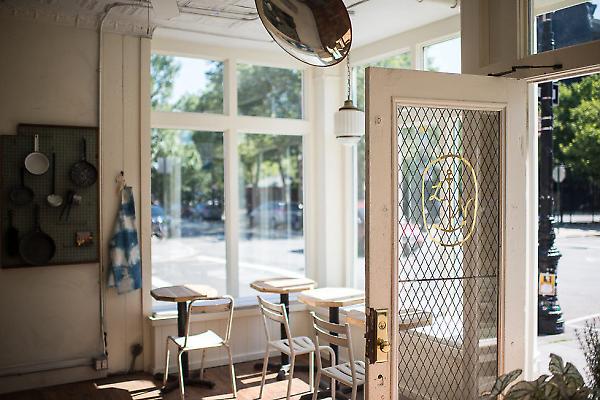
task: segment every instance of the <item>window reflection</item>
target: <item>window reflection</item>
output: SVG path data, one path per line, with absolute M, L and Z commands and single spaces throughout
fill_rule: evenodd
M 238 111 L 239 115 L 281 118 L 302 119 L 302 71 L 292 69 L 268 67 L 238 63 L 237 68 L 238 92 Z
M 153 54 L 151 58 L 151 75 L 152 79 L 151 96 L 151 103 L 153 111 L 194 112 L 214 113 L 219 114 L 223 113 L 223 63 L 218 61 Z
M 561 48 L 592 41 L 600 39 L 600 0 L 591 0 L 576 3 L 553 0 L 533 0 L 533 11 L 535 19 L 534 30 L 536 39 L 532 45 L 533 53 L 538 53 L 554 49 Z M 543 32 L 543 27 L 546 20 L 550 25 L 550 36 Z M 550 39 L 553 41 L 553 45 L 549 44 Z M 564 7 L 570 3 L 570 6 Z
M 282 276 L 303 277 L 305 270 L 304 243 L 303 157 L 302 148 L 302 138 L 298 136 L 251 134 L 245 134 L 240 137 L 238 149 L 239 153 L 240 212 L 239 219 L 240 234 L 239 249 L 239 282 L 240 297 L 254 295 L 248 284 L 254 280 Z
M 212 286 L 223 294 L 227 292 L 225 262 L 224 193 L 223 136 L 221 132 L 206 132 L 166 129 L 152 129 L 151 207 L 152 245 L 152 287 L 159 287 L 183 284 L 203 284 Z
M 455 38 L 424 47 L 424 70 L 429 71 L 452 73 L 461 73 L 461 42 L 460 38 Z

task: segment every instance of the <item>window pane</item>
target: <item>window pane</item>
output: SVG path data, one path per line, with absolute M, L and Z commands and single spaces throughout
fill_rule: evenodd
M 303 222 L 304 213 L 303 200 L 303 163 L 302 138 L 298 136 L 251 134 L 243 134 L 239 139 L 240 225 L 239 254 L 239 287 L 240 296 L 252 296 L 257 293 L 248 287 L 253 280 L 280 276 L 302 277 L 305 273 Z
M 279 118 L 288 118 L 299 119 L 303 118 L 302 107 L 302 71 L 291 69 L 277 68 L 243 64 L 237 64 L 238 96 L 238 111 L 239 115 Z
M 353 91 L 357 106 L 363 111 L 365 108 L 365 69 L 370 66 L 390 68 L 409 69 L 412 67 L 410 53 L 406 52 L 379 61 L 358 66 L 353 68 L 355 82 Z
M 424 70 L 431 71 L 454 73 L 461 73 L 461 42 L 460 38 L 456 38 L 427 46 L 424 47 Z
M 223 134 L 219 132 L 206 132 L 164 129 L 152 129 L 152 155 L 151 183 L 152 253 L 152 287 L 158 287 L 185 284 L 203 284 L 212 286 L 222 294 L 226 294 L 225 234 L 223 216 L 224 192 Z M 157 306 L 169 306 L 158 301 Z
M 575 0 L 568 1 L 562 0 L 533 0 L 533 12 L 535 19 L 535 39 L 532 47 L 533 53 L 544 52 L 552 49 L 565 47 L 600 39 L 600 0 L 579 1 Z M 552 38 L 555 42 L 552 47 Z M 546 24 L 547 29 L 543 28 Z
M 178 57 L 155 54 L 151 55 L 151 77 L 152 81 L 151 94 L 151 101 L 152 109 L 156 111 L 172 111 L 218 113 L 223 113 L 223 62 L 193 58 Z
M 354 266 L 354 282 L 356 287 L 364 289 L 365 269 L 365 138 L 363 137 L 357 147 L 357 158 L 356 160 L 357 172 L 356 202 L 357 206 L 356 216 L 357 232 L 357 256 Z M 371 66 L 390 68 L 410 69 L 412 67 L 410 53 L 406 52 L 375 62 L 358 66 L 353 68 L 354 80 L 354 92 L 358 108 L 364 110 L 365 105 L 365 68 Z

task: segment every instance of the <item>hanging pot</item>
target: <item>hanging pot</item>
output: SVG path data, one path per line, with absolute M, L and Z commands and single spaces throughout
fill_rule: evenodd
M 34 175 L 43 175 L 48 171 L 49 167 L 49 161 L 45 154 L 41 153 L 39 150 L 39 135 L 35 134 L 34 137 L 34 151 L 28 155 L 25 159 L 24 164 L 28 172 Z

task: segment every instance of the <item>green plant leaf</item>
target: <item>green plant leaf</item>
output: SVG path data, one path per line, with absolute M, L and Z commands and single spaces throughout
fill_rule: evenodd
M 585 384 L 583 377 L 577 369 L 572 363 L 569 362 L 566 364 L 564 377 L 566 381 L 568 386 L 580 388 Z
M 539 378 L 533 381 L 521 381 L 513 385 L 505 397 L 506 400 L 536 400 L 540 399 L 554 400 L 559 398 L 547 398 L 545 391 L 546 381 L 549 375 L 541 375 Z
M 499 395 L 522 373 L 522 369 L 517 369 L 502 375 L 498 377 L 494 385 L 490 391 L 484 394 L 488 398 L 494 398 Z
M 549 370 L 552 375 L 563 375 L 565 372 L 565 368 L 563 360 L 561 357 L 553 353 L 550 354 Z

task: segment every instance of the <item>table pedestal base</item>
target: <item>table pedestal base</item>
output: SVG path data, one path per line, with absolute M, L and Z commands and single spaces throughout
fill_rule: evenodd
M 276 380 L 281 381 L 286 380 L 289 372 L 290 364 L 284 365 L 278 363 L 268 363 L 267 368 L 267 372 L 277 372 Z M 309 365 L 295 365 L 295 371 L 309 371 Z M 254 369 L 258 371 L 262 371 L 263 366 L 263 362 L 258 362 L 254 364 Z
M 215 383 L 211 381 L 194 377 L 189 376 L 186 378 L 184 378 L 184 386 L 195 386 L 209 389 L 213 389 L 215 387 Z M 167 380 L 167 384 L 160 389 L 161 393 L 166 394 L 178 389 L 179 385 L 179 377 L 174 374 L 170 374 Z M 154 379 L 162 381 L 164 375 L 158 373 L 154 375 Z

